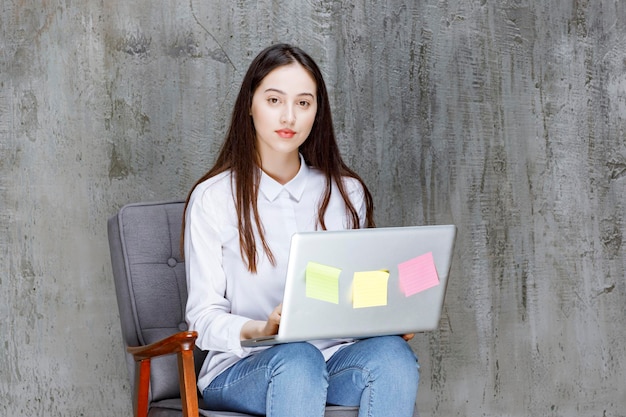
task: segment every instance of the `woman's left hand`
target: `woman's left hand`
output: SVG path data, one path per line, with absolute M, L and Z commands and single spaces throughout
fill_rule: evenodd
M 409 341 L 414 338 L 415 334 L 413 333 L 409 334 L 402 335 L 402 337 L 405 341 Z

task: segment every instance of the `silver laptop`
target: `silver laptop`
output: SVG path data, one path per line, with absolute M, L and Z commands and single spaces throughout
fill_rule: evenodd
M 292 238 L 288 264 L 281 322 L 277 335 L 242 341 L 242 346 L 249 347 L 301 341 L 342 338 L 363 338 L 375 336 L 429 331 L 438 328 L 448 280 L 456 234 L 455 225 L 437 225 L 296 233 Z

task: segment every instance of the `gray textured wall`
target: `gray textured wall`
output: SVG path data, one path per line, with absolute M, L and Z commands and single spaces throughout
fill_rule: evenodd
M 0 347 L 0 416 L 122 416 L 131 413 L 104 221 L 127 202 L 181 198 L 211 163 L 222 138 L 236 90 L 249 61 L 262 48 L 275 41 L 289 41 L 304 47 L 319 61 L 329 84 L 338 134 L 345 157 L 367 180 L 376 199 L 378 223 L 386 225 L 454 222 L 459 226 L 459 237 L 441 330 L 418 336 L 413 344 L 423 363 L 418 402 L 423 416 L 624 416 L 626 401 L 625 255 L 626 116 L 626 2 L 619 0 L 397 0 L 379 1 L 263 0 L 256 2 L 205 0 L 168 1 L 162 0 L 3 0 L 0 10 Z

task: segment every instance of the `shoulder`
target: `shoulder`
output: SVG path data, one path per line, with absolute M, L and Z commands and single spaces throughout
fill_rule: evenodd
M 188 206 L 190 210 L 200 210 L 217 214 L 216 212 L 224 209 L 228 210 L 232 204 L 233 196 L 231 181 L 232 176 L 230 171 L 226 171 L 210 178 L 202 182 L 195 187 L 190 197 Z
M 345 187 L 349 194 L 357 193 L 360 194 L 364 194 L 364 189 L 363 185 L 360 181 L 355 178 L 346 176 L 342 177 L 343 182 Z
M 232 177 L 230 171 L 226 171 L 210 178 L 198 184 L 193 191 L 191 195 L 191 200 L 204 200 L 205 198 L 222 197 L 232 195 L 231 179 Z
M 363 193 L 363 186 L 360 181 L 355 178 L 347 176 L 342 176 L 342 182 L 345 189 L 350 193 L 354 192 L 358 192 Z M 309 166 L 309 174 L 311 178 L 313 178 L 316 183 L 326 184 L 326 178 L 323 172 L 315 167 Z M 335 186 L 337 185 L 333 184 Z
M 364 185 L 356 178 L 348 176 L 342 176 L 341 179 L 344 189 L 353 204 L 362 201 L 365 195 Z M 313 167 L 309 167 L 309 171 L 314 184 L 322 190 L 326 185 L 326 178 L 323 172 L 318 169 Z M 337 184 L 333 183 L 333 189 L 336 189 Z M 333 192 L 333 197 L 340 194 Z

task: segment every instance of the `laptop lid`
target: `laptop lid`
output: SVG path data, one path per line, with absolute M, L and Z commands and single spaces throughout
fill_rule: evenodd
M 242 341 L 242 346 L 260 346 L 270 344 L 309 340 L 341 338 L 358 338 L 394 334 L 402 334 L 435 330 L 439 324 L 451 263 L 456 233 L 455 225 L 396 227 L 295 233 L 292 238 L 288 264 L 281 322 L 278 336 Z

